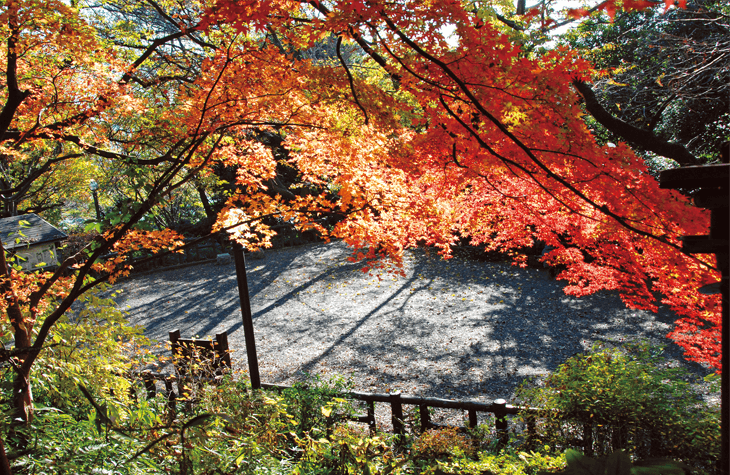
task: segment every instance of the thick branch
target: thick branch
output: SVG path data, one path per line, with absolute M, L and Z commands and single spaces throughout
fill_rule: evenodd
M 146 50 L 130 67 L 127 73 L 124 74 L 120 81 L 123 84 L 128 83 L 132 78 L 132 73 L 153 54 L 158 47 L 172 40 L 186 36 L 185 32 L 178 32 L 156 39 L 150 44 Z
M 576 80 L 572 84 L 584 99 L 587 111 L 602 125 L 611 132 L 629 142 L 657 154 L 674 160 L 681 165 L 697 165 L 702 163 L 682 145 L 677 143 L 665 141 L 651 131 L 638 128 L 619 119 L 610 114 L 598 101 L 592 88 L 584 82 Z
M 7 51 L 6 82 L 8 90 L 8 94 L 5 105 L 0 113 L 0 141 L 3 140 L 5 133 L 9 128 L 17 109 L 25 98 L 29 95 L 29 91 L 21 91 L 17 79 L 17 44 L 19 33 L 19 27 L 17 24 L 17 5 L 9 10 L 9 26 L 11 32 L 7 41 Z

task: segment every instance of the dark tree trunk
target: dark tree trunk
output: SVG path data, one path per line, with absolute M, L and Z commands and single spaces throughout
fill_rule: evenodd
M 3 442 L 2 437 L 0 437 L 0 475 L 12 475 L 12 473 Z
M 33 326 L 25 320 L 19 305 L 15 298 L 5 257 L 4 247 L 0 241 L 0 294 L 9 301 L 7 315 L 14 330 L 16 350 L 29 350 L 31 346 L 30 336 Z M 11 399 L 14 420 L 18 420 L 23 424 L 29 424 L 33 417 L 33 408 L 29 374 L 30 370 L 25 368 L 21 363 L 15 366 L 15 378 L 13 386 L 13 395 Z M 19 355 L 22 363 L 28 353 Z

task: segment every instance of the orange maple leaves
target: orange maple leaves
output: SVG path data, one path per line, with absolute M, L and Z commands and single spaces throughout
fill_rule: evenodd
M 42 50 L 56 61 L 45 74 L 78 102 L 67 110 L 59 107 L 52 122 L 59 129 L 38 139 L 58 138 L 70 131 L 86 135 L 101 147 L 117 131 L 116 118 L 143 124 L 128 132 L 129 157 L 115 156 L 156 173 L 144 205 L 149 209 L 168 192 L 220 165 L 238 167 L 236 193 L 228 200 L 215 229 L 231 228 L 236 238 L 250 246 L 266 245 L 271 230 L 260 221 L 271 216 L 305 227 L 320 227 L 314 218 L 329 211 L 345 217 L 329 233 L 344 239 L 368 258 L 387 254 L 397 259 L 404 248 L 425 244 L 438 247 L 447 257 L 452 243 L 461 238 L 512 254 L 518 264 L 525 264 L 518 250 L 541 243 L 551 246 L 544 262 L 563 267 L 569 294 L 582 295 L 604 289 L 617 290 L 629 305 L 656 309 L 655 292 L 662 293 L 662 302 L 686 316 L 675 335 L 697 334 L 708 321 L 713 337 L 716 327 L 716 299 L 699 294 L 696 287 L 717 277 L 710 263 L 680 253 L 679 236 L 705 233 L 709 218 L 677 192 L 660 190 L 640 160 L 624 144 L 599 146 L 585 126 L 572 81 L 589 80 L 592 66 L 567 48 L 533 55 L 453 0 L 340 2 L 248 1 L 219 0 L 205 9 L 195 32 L 209 35 L 216 47 L 203 49 L 199 72 L 178 86 L 137 87 L 118 78 L 126 71 L 108 50 L 80 65 L 64 66 L 57 49 Z M 262 130 L 282 135 L 290 166 L 297 170 L 302 184 L 320 191 L 285 199 L 260 191 L 276 173 L 277 159 L 254 136 Z M 136 231 L 130 222 L 107 243 L 118 255 L 93 269 L 116 276 L 130 253 L 143 247 L 157 249 L 179 244 L 174 233 Z M 301 52 L 332 35 L 359 47 L 346 75 L 342 58 L 308 59 Z M 28 100 L 16 123 L 29 131 L 43 108 Z M 690 352 L 690 356 L 718 365 L 709 353 Z M 623 8 L 645 8 L 642 0 L 624 0 Z M 455 38 L 447 39 L 441 29 L 455 25 Z M 37 95 L 39 105 L 50 100 L 42 86 Z M 75 143 L 91 153 L 99 152 L 76 137 Z M 681 336 L 690 348 L 698 342 Z M 608 13 L 615 2 L 604 2 Z
M 711 263 L 681 253 L 679 236 L 705 232 L 709 217 L 677 192 L 660 190 L 640 159 L 624 144 L 598 146 L 580 118 L 582 113 L 571 85 L 574 80 L 588 80 L 591 66 L 569 50 L 560 49 L 532 59 L 508 38 L 452 2 L 386 4 L 369 1 L 367 9 L 332 2 L 324 18 L 299 27 L 315 37 L 325 31 L 340 31 L 357 41 L 359 27 L 371 27 L 383 56 L 374 60 L 388 63 L 387 73 L 398 78 L 399 89 L 419 105 L 412 124 L 418 133 L 382 120 L 373 127 L 362 127 L 354 141 L 352 131 L 339 138 L 336 131 L 313 130 L 291 141 L 294 159 L 303 171 L 312 166 L 339 187 L 339 207 L 350 212 L 333 232 L 357 247 L 369 242 L 397 255 L 403 248 L 423 242 L 440 247 L 445 255 L 456 238 L 466 238 L 509 253 L 539 242 L 552 246 L 544 261 L 566 268 L 559 277 L 567 280 L 566 292 L 580 296 L 604 289 L 619 291 L 628 306 L 657 309 L 656 292 L 663 294 L 661 302 L 688 318 L 684 329 L 699 321 L 716 322 L 714 298 L 700 295 L 696 288 L 718 276 Z M 431 39 L 446 22 L 457 25 L 458 45 L 454 47 Z M 407 104 L 393 104 L 393 115 L 408 117 Z M 623 2 L 626 8 L 645 8 L 641 2 Z M 718 360 L 703 353 L 702 360 L 717 366 Z M 389 135 L 388 146 L 373 146 L 384 143 L 383 134 Z M 372 246 L 366 257 L 374 257 Z M 429 15 L 418 13 L 426 7 Z

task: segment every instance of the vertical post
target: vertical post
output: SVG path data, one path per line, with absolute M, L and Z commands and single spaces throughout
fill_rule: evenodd
M 429 408 L 426 404 L 422 404 L 419 406 L 420 422 L 420 428 L 421 434 L 428 430 L 431 426 L 430 413 Z
M 724 241 L 726 244 L 722 252 L 716 253 L 718 265 L 721 271 L 721 279 L 720 286 L 722 311 L 721 348 L 721 441 L 720 472 L 724 475 L 730 475 L 730 339 L 730 248 L 729 244 L 730 238 L 730 186 L 730 176 L 726 183 L 721 188 L 724 192 L 724 205 L 711 210 L 711 222 L 710 237 Z M 730 142 L 726 142 L 721 145 L 721 163 L 730 164 Z
M 184 364 L 183 358 L 182 349 L 179 342 L 181 335 L 179 329 L 177 329 L 169 332 L 169 337 L 171 348 L 172 360 L 174 369 L 177 373 L 181 375 L 186 372 L 186 366 L 188 366 Z
M 368 423 L 371 434 L 374 434 L 376 430 L 375 409 L 374 401 L 370 400 L 371 401 L 367 401 L 367 407 Z
M 217 373 L 222 373 L 224 369 L 229 370 L 231 369 L 231 360 L 228 341 L 227 332 L 225 332 L 216 335 L 214 355 L 215 361 L 214 365 Z
M 730 255 L 726 252 L 717 254 L 718 263 L 722 273 L 721 284 L 720 283 L 722 297 L 721 364 L 722 369 L 721 378 L 721 445 L 720 472 L 724 475 L 730 475 L 730 354 Z M 726 207 L 725 213 L 729 212 Z
M 176 411 L 176 406 L 177 396 L 173 389 L 172 383 L 175 376 L 169 376 L 164 381 L 167 398 L 168 417 L 171 422 L 175 419 Z M 178 385 L 178 391 L 181 395 L 183 393 L 180 382 Z
M 724 475 L 730 475 L 730 377 L 728 373 L 730 368 L 730 248 L 728 244 L 730 239 L 730 204 L 729 200 L 730 178 L 719 189 L 715 189 L 715 193 L 718 197 L 722 196 L 723 203 L 712 206 L 705 206 L 711 209 L 711 223 L 709 237 L 725 243 L 724 247 L 716 252 L 717 262 L 721 272 L 721 279 L 720 284 L 722 321 L 721 336 L 721 434 L 720 467 L 718 472 Z M 727 165 L 730 161 L 730 142 L 724 142 L 720 149 L 722 163 Z M 704 203 L 695 203 L 701 205 Z
M 390 399 L 392 418 L 393 429 L 395 434 L 400 435 L 404 434 L 403 419 L 403 413 L 401 399 L 401 391 L 396 391 L 391 393 L 390 394 Z
M 711 210 L 710 234 L 706 236 L 685 236 L 683 240 L 683 251 L 689 253 L 716 254 L 722 277 L 719 288 L 722 297 L 721 350 L 721 439 L 720 460 L 717 469 L 717 474 L 730 475 L 730 375 L 728 370 L 730 366 L 730 231 L 730 142 L 724 142 L 721 147 L 721 164 L 684 167 L 662 171 L 660 175 L 660 187 L 672 189 L 682 188 L 698 190 L 693 193 L 695 206 Z M 711 293 L 716 289 L 704 289 Z
M 468 411 L 469 423 L 469 429 L 473 429 L 477 427 L 478 423 L 477 411 L 474 409 L 469 409 Z
M 261 387 L 257 355 L 256 351 L 251 309 L 248 288 L 245 264 L 245 260 L 242 246 L 234 241 L 233 246 L 233 252 L 238 282 L 238 286 L 246 348 L 251 384 L 254 390 L 262 388 Z
M 500 451 L 505 448 L 508 442 L 508 427 L 506 417 L 506 400 L 500 398 L 493 401 L 493 405 L 496 406 L 494 410 L 495 418 L 495 428 L 497 433 L 498 441 L 497 451 L 498 449 Z

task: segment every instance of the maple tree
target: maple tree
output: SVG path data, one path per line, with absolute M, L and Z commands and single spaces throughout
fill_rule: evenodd
M 5 67 L 0 118 L 0 161 L 17 166 L 39 158 L 48 171 L 81 153 L 127 179 L 136 194 L 88 247 L 63 262 L 55 273 L 22 274 L 0 262 L 4 330 L 14 333 L 15 348 L 5 355 L 15 366 L 14 404 L 25 422 L 33 417 L 29 375 L 55 324 L 78 297 L 101 282 L 112 281 L 130 270 L 126 257 L 139 248 L 177 250 L 183 245 L 177 232 L 139 226 L 147 214 L 177 192 L 211 178 L 217 166 L 236 169 L 236 182 L 220 211 L 214 231 L 228 230 L 248 247 L 265 246 L 272 233 L 262 220 L 272 216 L 343 239 L 355 248 L 355 258 L 399 257 L 405 248 L 423 244 L 437 247 L 447 257 L 452 243 L 461 238 L 512 254 L 517 264 L 525 265 L 517 250 L 540 241 L 552 247 L 544 261 L 566 268 L 558 277 L 567 280 L 566 293 L 579 296 L 605 289 L 617 290 L 629 306 L 657 309 L 656 295 L 681 316 L 672 337 L 686 349 L 688 358 L 719 367 L 719 297 L 700 294 L 697 287 L 719 280 L 711 255 L 698 258 L 681 253 L 680 236 L 706 233 L 710 218 L 677 192 L 659 189 L 643 162 L 625 144 L 599 146 L 585 125 L 574 83 L 590 81 L 593 66 L 565 46 L 532 54 L 464 3 L 451 0 L 424 2 L 252 0 L 174 3 L 170 1 L 110 2 L 92 6 L 51 0 L 7 1 L 0 11 L 0 33 L 6 41 L 0 57 Z M 298 184 L 309 191 L 282 196 L 272 182 L 283 165 L 296 171 Z M 264 132 L 279 136 L 287 154 L 277 156 L 259 138 Z M 345 218 L 329 232 L 315 218 L 334 211 Z M 300 54 L 334 40 L 334 55 Z M 360 50 L 357 60 L 342 53 L 346 47 Z M 544 21 L 538 14 L 528 11 L 523 21 Z M 444 32 L 450 25 L 456 29 L 449 39 Z

